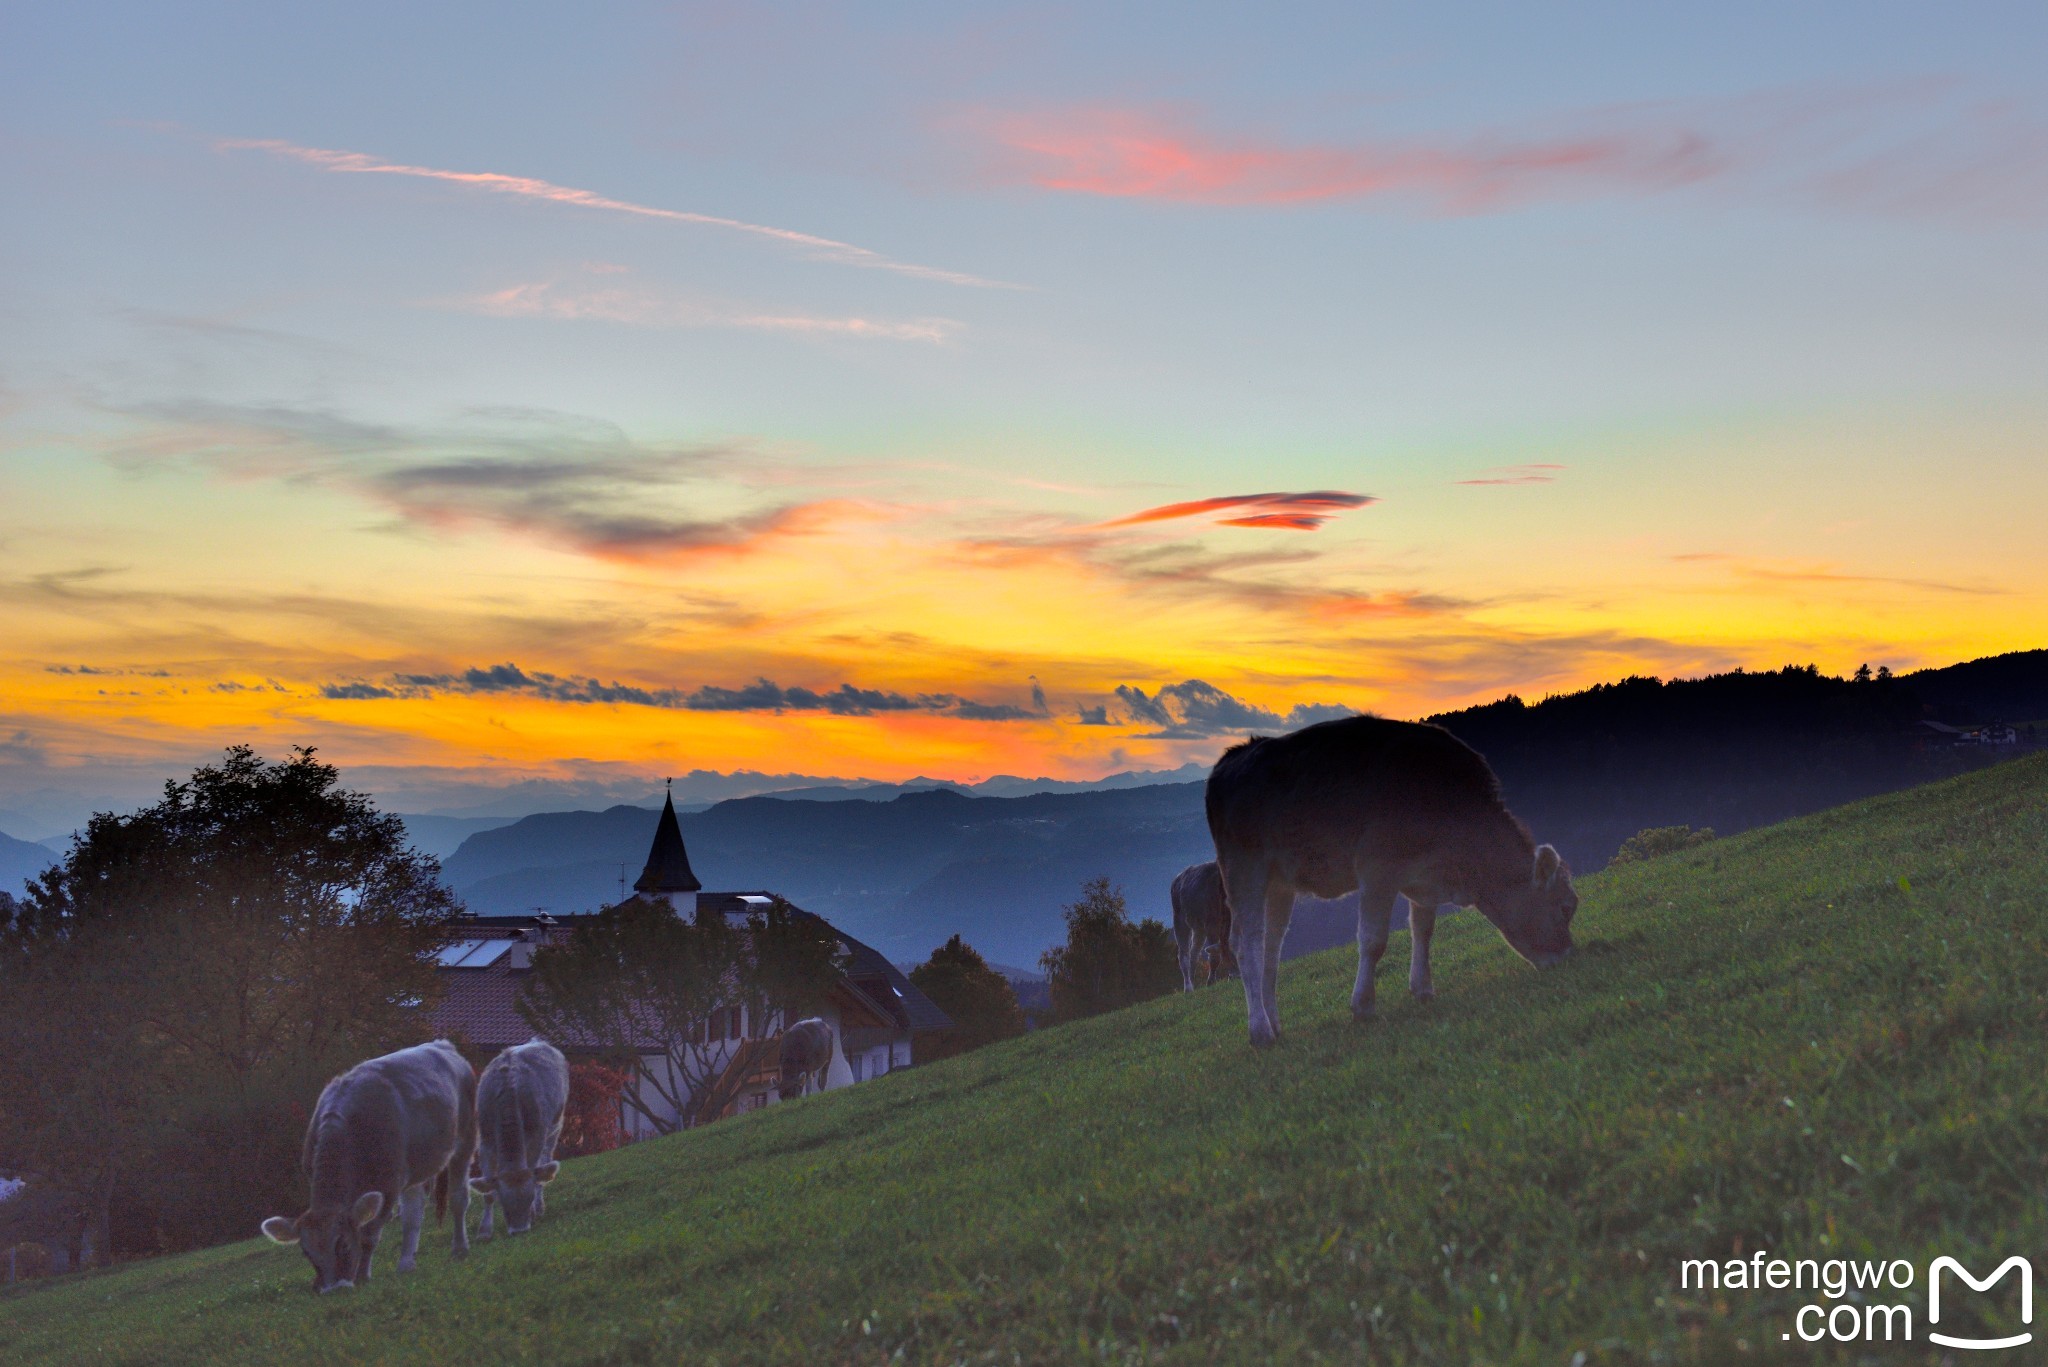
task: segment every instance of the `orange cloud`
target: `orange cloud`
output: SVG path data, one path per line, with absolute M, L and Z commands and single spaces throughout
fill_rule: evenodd
M 1264 493 L 1216 497 L 1158 506 L 1099 524 L 1103 528 L 1130 526 L 1196 516 L 1237 508 L 1252 509 L 1243 515 L 1218 521 L 1217 525 L 1251 527 L 1277 527 L 1298 530 L 1316 530 L 1338 513 L 1378 502 L 1374 496 L 1337 491 L 1315 491 L 1300 493 Z
M 1695 134 L 1589 133 L 1538 140 L 1475 138 L 1458 144 L 1386 141 L 1336 145 L 1296 144 L 1211 136 L 1162 113 L 1110 108 L 1082 108 L 1042 114 L 983 115 L 974 120 L 1000 148 L 998 174 L 1047 189 L 1092 195 L 1231 205 L 1281 205 L 1404 194 L 1433 201 L 1442 212 L 1475 213 L 1563 193 L 1605 188 L 1660 190 L 1706 178 L 1722 170 L 1722 158 L 1705 139 Z
M 1746 559 L 1722 552 L 1699 552 L 1672 555 L 1670 559 L 1676 563 L 1725 565 L 1732 576 L 1751 582 L 1793 585 L 1854 586 L 1867 585 L 1914 589 L 1938 593 L 1969 596 L 1997 596 L 2009 594 L 2012 590 L 2003 587 L 1981 584 L 1970 585 L 1918 578 L 1854 573 L 1828 564 L 1772 563 Z

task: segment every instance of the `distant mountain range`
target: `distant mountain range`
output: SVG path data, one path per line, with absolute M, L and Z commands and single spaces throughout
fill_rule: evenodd
M 28 880 L 38 875 L 46 868 L 57 861 L 58 855 L 49 845 L 22 840 L 0 833 L 0 890 L 19 896 Z
M 1193 762 L 1176 769 L 1120 772 L 1097 780 L 1079 781 L 999 775 L 974 783 L 923 777 L 897 782 L 819 779 L 790 775 L 776 781 L 751 773 L 721 775 L 698 771 L 685 778 L 677 789 L 678 797 L 717 786 L 714 779 L 732 783 L 749 780 L 794 786 L 769 786 L 758 792 L 740 792 L 737 797 L 766 796 L 795 800 L 887 802 L 905 794 L 942 789 L 971 796 L 1012 797 L 1037 793 L 1104 791 L 1205 779 L 1208 765 Z M 519 815 L 399 814 L 415 847 L 444 859 L 452 855 L 469 835 L 514 824 Z M 716 805 L 714 801 L 677 800 L 678 813 L 700 812 Z
M 1647 826 L 1686 824 L 1731 832 L 1946 775 L 1999 758 L 1992 750 L 1954 746 L 1916 726 L 1922 718 L 1967 723 L 2048 719 L 2048 651 L 2031 651 L 1865 684 L 1797 669 L 1664 683 L 1636 678 L 1530 704 L 1514 698 L 1433 718 L 1489 756 L 1514 809 L 1582 871 L 1600 868 L 1627 836 Z M 1012 796 L 969 796 L 963 785 L 883 785 L 735 799 L 680 817 L 693 864 L 710 889 L 768 888 L 832 919 L 895 960 L 915 961 L 957 931 L 989 959 L 1027 966 L 1063 934 L 1061 910 L 1093 876 L 1121 884 L 1133 915 L 1171 918 L 1166 888 L 1178 869 L 1211 856 L 1199 781 Z M 547 813 L 469 835 L 444 863 L 444 877 L 478 913 L 581 912 L 613 900 L 639 875 L 655 825 L 655 809 L 625 805 L 598 812 Z M 1289 954 L 1341 942 L 1351 936 L 1351 908 L 1340 903 L 1298 910 Z

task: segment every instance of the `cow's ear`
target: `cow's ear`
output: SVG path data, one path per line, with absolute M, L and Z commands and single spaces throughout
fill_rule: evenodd
M 381 1192 L 373 1190 L 362 1193 L 354 1204 L 351 1211 L 352 1219 L 357 1226 L 364 1226 L 378 1217 L 384 1206 L 384 1198 Z
M 286 1245 L 298 1242 L 298 1221 L 275 1216 L 262 1221 L 261 1232 L 275 1243 Z
M 1553 846 L 1545 844 L 1538 847 L 1535 852 L 1533 870 L 1533 884 L 1548 888 L 1553 885 L 1562 862 L 1560 856 Z
M 557 1174 L 559 1169 L 559 1162 L 550 1161 L 534 1168 L 534 1176 L 541 1183 L 551 1182 Z
M 496 1188 L 496 1179 L 488 1177 L 471 1177 L 469 1181 L 470 1190 L 480 1195 L 490 1195 Z

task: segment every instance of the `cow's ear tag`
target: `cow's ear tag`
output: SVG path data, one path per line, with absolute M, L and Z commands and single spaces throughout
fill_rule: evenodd
M 537 1180 L 542 1183 L 551 1182 L 558 1173 L 559 1167 L 558 1162 L 551 1161 L 540 1166 L 533 1171 Z
M 381 1192 L 373 1190 L 363 1193 L 354 1204 L 351 1214 L 356 1225 L 363 1226 L 374 1220 L 383 1209 L 384 1198 Z

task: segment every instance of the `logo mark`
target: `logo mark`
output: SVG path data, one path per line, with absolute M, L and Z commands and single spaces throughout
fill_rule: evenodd
M 1953 1337 L 1932 1331 L 1931 1326 L 1939 1321 L 1941 1312 L 1941 1274 L 1944 1268 L 1950 1269 L 1975 1291 L 1987 1291 L 2016 1267 L 2020 1273 L 2022 1323 L 2032 1324 L 2033 1278 L 2031 1265 L 2026 1258 L 2016 1255 L 2008 1259 L 1986 1278 L 1979 1280 L 1956 1259 L 1946 1256 L 1938 1257 L 1929 1267 L 1928 1337 L 1930 1341 L 1947 1347 L 1975 1350 L 1991 1350 L 2019 1346 L 2030 1342 L 2033 1336 L 2028 1332 L 2000 1339 L 1978 1339 Z

